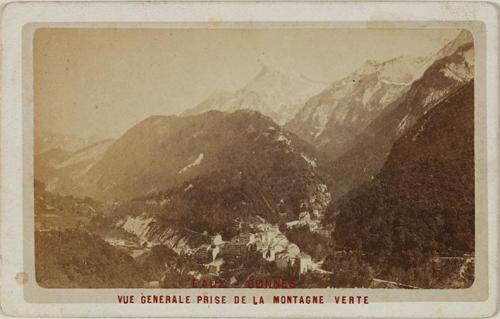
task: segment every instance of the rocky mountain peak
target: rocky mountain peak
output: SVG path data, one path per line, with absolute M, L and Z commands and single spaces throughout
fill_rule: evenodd
M 219 110 L 227 112 L 231 112 L 240 109 L 252 109 L 272 118 L 276 122 L 282 125 L 292 118 L 309 97 L 321 91 L 327 85 L 318 81 L 314 81 L 299 73 L 288 72 L 262 64 L 258 73 L 246 84 L 241 88 L 233 92 L 225 92 L 212 95 L 198 105 L 184 113 L 185 115 L 202 113 L 211 110 Z
M 473 44 L 474 42 L 473 36 L 471 32 L 465 29 L 460 31 L 460 32 L 454 39 L 449 42 L 441 49 L 434 55 L 434 60 L 437 60 L 442 58 L 448 56 L 452 55 L 458 48 L 464 45 L 469 43 Z

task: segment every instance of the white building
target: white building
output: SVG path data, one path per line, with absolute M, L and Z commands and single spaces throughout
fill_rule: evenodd
M 296 260 L 296 262 L 298 266 L 298 270 L 299 274 L 302 274 L 307 272 L 312 266 L 312 260 L 311 256 L 303 252 L 301 252 L 297 255 Z
M 209 274 L 217 276 L 219 274 L 221 267 L 224 263 L 224 261 L 222 258 L 218 258 L 212 262 L 208 264 L 208 270 Z

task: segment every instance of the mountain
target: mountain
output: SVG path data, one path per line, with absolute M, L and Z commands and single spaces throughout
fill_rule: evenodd
M 417 267 L 424 257 L 456 256 L 457 260 L 465 254 L 473 254 L 474 249 L 474 84 L 472 80 L 441 101 L 417 121 L 415 125 L 400 136 L 391 149 L 387 161 L 374 179 L 356 188 L 330 206 L 327 213 L 328 220 L 335 223 L 334 240 L 338 249 L 359 249 L 367 256 L 373 255 L 379 258 L 392 258 L 392 267 L 401 267 L 406 270 Z M 437 284 L 423 282 L 420 286 Z
M 285 127 L 314 145 L 334 159 L 339 157 L 348 150 L 359 134 L 369 126 L 372 121 L 384 113 L 389 112 L 399 104 L 399 99 L 408 92 L 411 84 L 422 75 L 427 68 L 435 61 L 451 55 L 462 45 L 471 42 L 472 38 L 469 32 L 463 30 L 456 38 L 434 54 L 423 57 L 402 56 L 382 62 L 368 60 L 359 68 L 348 76 L 334 83 L 320 93 L 310 98 L 292 120 Z
M 35 223 L 36 229 L 41 231 L 48 230 L 61 229 L 76 228 L 84 225 L 89 227 L 92 220 L 97 216 L 101 214 L 104 210 L 103 204 L 89 198 L 83 199 L 77 198 L 70 196 L 62 196 L 48 191 L 45 184 L 35 179 L 34 184 L 34 203 Z
M 277 70 L 272 69 L 263 65 L 261 71 L 248 83 L 240 89 L 234 92 L 221 92 L 215 93 L 193 108 L 183 113 L 186 115 L 198 114 L 211 110 L 218 110 L 227 112 L 231 112 L 242 109 L 249 109 L 257 111 L 271 118 L 278 124 L 283 125 L 293 117 L 308 98 L 322 90 L 326 84 L 311 80 L 300 74 L 290 74 Z
M 69 151 L 73 148 L 53 148 L 43 152 L 35 154 L 34 169 L 35 178 L 46 184 L 47 190 L 56 192 L 60 194 L 74 194 L 80 191 L 79 183 L 79 179 L 88 172 L 93 165 L 100 160 L 103 155 L 115 140 L 109 139 L 107 140 L 102 140 L 90 145 L 74 151 Z
M 189 194 L 195 194 L 203 187 L 207 194 L 213 194 L 219 187 L 228 189 L 244 180 L 249 180 L 251 189 L 239 189 L 244 193 L 236 196 L 247 196 L 250 191 L 263 199 L 270 191 L 276 198 L 263 200 L 270 210 L 277 210 L 278 204 L 304 209 L 314 206 L 321 198 L 311 199 L 312 193 L 321 192 L 329 195 L 320 173 L 325 167 L 326 159 L 316 152 L 314 148 L 294 135 L 284 130 L 269 118 L 255 111 L 241 110 L 231 113 L 213 111 L 191 116 L 154 116 L 146 119 L 130 129 L 126 133 L 113 143 L 103 156 L 81 179 L 81 184 L 87 195 L 101 199 L 130 199 L 153 194 L 165 190 L 176 188 L 182 191 L 189 187 Z M 199 198 L 192 196 L 200 204 L 205 195 L 201 192 Z
M 35 235 L 35 251 L 36 279 L 38 284 L 46 288 L 65 287 L 69 288 L 128 287 L 143 287 L 143 282 L 140 278 L 141 273 L 139 268 L 128 254 L 108 244 L 103 240 L 95 235 L 91 235 L 88 231 L 96 229 L 93 224 L 105 210 L 101 203 L 88 198 L 83 199 L 55 194 L 47 190 L 44 184 L 35 179 L 34 183 L 35 195 L 34 201 Z
M 441 49 L 436 53 L 433 59 L 436 60 L 449 56 L 455 53 L 459 47 L 460 47 L 466 44 L 473 43 L 474 43 L 474 40 L 472 35 L 469 31 L 465 30 L 462 30 L 453 40 L 449 42 Z
M 135 288 L 144 287 L 144 275 L 140 265 L 134 261 L 132 257 L 96 236 L 80 230 L 71 230 L 58 231 L 35 231 L 35 258 L 36 280 L 39 285 L 45 288 L 122 288 L 126 287 Z
M 396 100 L 407 91 L 411 82 L 420 76 L 429 64 L 429 58 L 402 56 L 384 62 L 368 61 L 350 75 L 332 84 L 325 90 L 309 99 L 304 106 L 285 127 L 318 147 L 333 158 L 337 157 L 345 151 L 356 136 L 379 115 L 386 109 L 391 107 Z
M 412 83 L 408 91 L 377 117 L 361 132 L 355 138 L 346 152 L 332 162 L 331 169 L 332 182 L 331 187 L 335 189 L 334 196 L 338 198 L 358 185 L 371 179 L 380 169 L 387 158 L 393 143 L 417 122 L 419 118 L 425 114 L 441 101 L 473 79 L 474 75 L 474 50 L 472 40 L 469 33 L 469 42 L 458 46 L 467 39 L 466 33 L 462 32 L 457 39 L 459 43 L 453 43 L 448 45 L 443 52 L 453 48 L 458 47 L 453 53 L 434 62 L 424 73 L 420 78 Z
M 39 131 L 35 134 L 34 151 L 35 154 L 43 153 L 51 150 L 58 149 L 67 152 L 74 152 L 85 147 L 92 145 L 100 140 L 98 137 L 90 137 L 86 138 L 75 136 L 67 135 L 50 131 L 44 130 L 43 131 Z

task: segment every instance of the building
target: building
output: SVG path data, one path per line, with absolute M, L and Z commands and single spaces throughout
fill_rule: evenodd
M 248 232 L 245 232 L 240 234 L 236 236 L 235 236 L 237 241 L 245 244 L 246 245 L 254 241 L 254 234 L 252 234 Z
M 275 260 L 277 268 L 281 270 L 286 270 L 290 269 L 293 265 L 295 261 L 292 257 L 291 259 L 290 257 L 287 253 L 283 252 L 282 252 L 275 254 Z
M 222 266 L 224 264 L 224 260 L 221 258 L 219 258 L 208 264 L 208 273 L 211 275 L 218 276 Z
M 242 256 L 247 253 L 248 249 L 247 250 L 247 245 L 240 242 L 229 242 L 224 245 L 222 252 L 225 255 L 238 256 Z
M 316 232 L 320 235 L 324 237 L 329 238 L 331 237 L 331 231 L 326 229 L 317 229 Z
M 302 274 L 307 272 L 312 266 L 312 260 L 311 256 L 303 252 L 301 252 L 297 255 L 296 260 L 297 270 L 299 274 Z
M 243 232 L 245 233 L 241 233 L 233 237 L 231 240 L 232 243 L 243 244 L 247 245 L 251 244 L 255 242 L 255 235 L 251 233 L 247 232 Z
M 218 246 L 224 244 L 224 240 L 223 242 L 222 237 L 220 234 L 216 234 L 212 239 L 212 244 L 216 246 Z
M 225 243 L 221 252 L 225 255 L 236 256 L 243 256 L 247 254 L 249 249 L 248 245 L 255 241 L 253 234 L 247 233 L 241 233 L 232 238 L 230 242 Z
M 193 257 L 196 262 L 200 264 L 204 264 L 209 262 L 213 260 L 212 257 L 211 250 L 209 245 L 203 245 L 194 253 Z

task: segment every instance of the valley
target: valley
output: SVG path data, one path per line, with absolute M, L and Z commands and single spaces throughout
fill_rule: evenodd
M 192 288 L 195 284 L 215 282 L 225 288 L 251 288 L 248 283 L 286 284 L 287 288 L 393 288 L 416 289 L 468 288 L 474 280 L 475 228 L 474 185 L 474 41 L 467 31 L 463 31 L 434 54 L 419 57 L 399 56 L 383 62 L 369 60 L 346 77 L 330 84 L 320 83 L 299 74 L 289 74 L 264 66 L 257 75 L 241 88 L 233 92 L 215 93 L 199 104 L 178 115 L 154 115 L 139 121 L 116 139 L 66 138 L 54 133 L 39 139 L 35 148 L 34 181 L 36 276 L 41 287 L 102 288 Z

